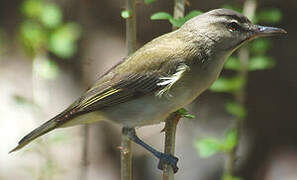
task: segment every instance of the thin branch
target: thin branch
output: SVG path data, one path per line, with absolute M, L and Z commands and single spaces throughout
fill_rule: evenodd
M 185 0 L 174 0 L 174 10 L 173 15 L 174 19 L 176 19 L 184 17 L 185 9 Z M 177 27 L 173 26 L 173 30 L 177 29 Z
M 87 179 L 88 169 L 89 162 L 88 159 L 88 149 L 89 145 L 88 147 L 89 141 L 89 125 L 84 125 L 82 129 L 83 135 L 83 144 L 82 155 L 81 170 L 80 175 L 80 179 Z
M 126 0 L 126 4 L 127 8 L 126 10 L 130 12 L 130 17 L 126 19 L 126 46 L 128 51 L 128 55 L 133 53 L 136 49 L 136 0 Z
M 175 144 L 176 128 L 179 121 L 181 117 L 181 115 L 176 112 L 174 113 L 172 113 L 166 120 L 165 129 L 165 145 L 164 150 L 165 154 L 170 154 L 174 155 L 175 151 Z M 163 175 L 163 180 L 174 180 L 174 173 L 173 168 L 169 165 L 165 164 L 164 166 Z
M 246 98 L 246 84 L 248 77 L 248 63 L 249 57 L 250 55 L 247 47 L 242 47 L 239 51 L 238 53 L 241 65 L 241 69 L 239 73 L 240 78 L 245 82 L 241 89 L 233 95 L 235 95 L 235 97 L 236 101 L 242 105 L 244 105 Z M 243 119 L 239 118 L 237 118 L 235 122 L 234 127 L 237 132 L 238 138 L 238 142 L 234 149 L 229 153 L 227 159 L 225 169 L 225 173 L 230 175 L 234 175 L 235 163 L 237 159 L 237 153 L 239 146 L 240 139 L 242 130 Z M 243 7 L 243 14 L 252 20 L 254 18 L 257 5 L 257 1 L 255 0 L 246 0 Z
M 121 151 L 121 180 L 132 180 L 132 154 L 131 141 L 127 136 L 122 133 Z
M 165 141 L 164 150 L 165 154 L 169 154 L 174 155 L 175 151 L 175 146 L 176 128 L 178 123 L 181 117 L 176 111 L 175 113 L 172 113 L 166 120 L 165 129 Z M 185 1 L 183 0 L 174 0 L 174 18 L 176 19 L 180 18 L 184 16 L 185 6 Z M 163 175 L 163 180 L 174 180 L 174 173 L 173 169 L 170 165 L 166 165 L 164 166 Z M 173 26 L 172 29 L 174 30 L 178 28 Z
M 126 19 L 126 44 L 128 55 L 132 53 L 136 50 L 136 0 L 126 0 L 126 10 L 130 13 L 130 17 Z M 131 141 L 127 136 L 122 133 L 121 152 L 121 180 L 132 180 L 132 154 Z

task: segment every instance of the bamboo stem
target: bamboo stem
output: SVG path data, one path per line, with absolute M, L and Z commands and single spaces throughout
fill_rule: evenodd
M 179 121 L 181 117 L 176 111 L 175 113 L 173 113 L 166 119 L 165 130 L 165 143 L 164 150 L 165 154 L 169 154 L 174 155 L 175 151 L 175 144 L 176 128 Z M 163 180 L 174 180 L 174 173 L 173 168 L 169 165 L 165 164 L 164 166 L 163 175 Z
M 173 15 L 174 19 L 176 19 L 184 17 L 185 7 L 185 0 L 174 0 L 174 10 Z M 173 26 L 173 28 L 172 26 L 173 30 L 177 29 L 177 27 Z
M 132 154 L 131 141 L 126 135 L 122 133 L 121 151 L 121 180 L 132 180 Z
M 132 54 L 136 49 L 136 0 L 126 0 L 126 10 L 130 12 L 130 17 L 126 19 L 126 44 L 128 55 Z M 123 133 L 122 132 L 121 152 L 121 180 L 132 180 L 132 155 L 131 140 Z
M 166 120 L 165 129 L 165 138 L 164 153 L 174 155 L 175 151 L 175 146 L 176 128 L 178 123 L 181 117 L 177 112 L 173 112 Z M 174 0 L 174 18 L 176 19 L 180 18 L 184 16 L 185 6 L 185 1 L 183 0 Z M 173 169 L 170 165 L 166 165 L 165 163 L 164 167 L 162 180 L 174 180 L 174 173 Z M 173 30 L 177 29 L 177 27 L 173 26 L 172 28 Z
M 136 0 L 126 0 L 127 11 L 129 11 L 131 16 L 130 17 L 126 19 L 126 46 L 128 51 L 128 55 L 132 54 L 136 49 Z
M 234 94 L 235 96 L 236 101 L 243 105 L 244 105 L 246 98 L 246 84 L 248 77 L 248 63 L 249 57 L 250 55 L 247 47 L 242 47 L 239 51 L 238 53 L 241 65 L 241 69 L 239 73 L 240 78 L 242 78 L 245 83 L 244 84 L 240 90 Z M 239 146 L 240 139 L 242 132 L 242 128 L 243 120 L 245 119 L 237 118 L 235 122 L 234 127 L 237 132 L 238 136 L 238 142 L 234 149 L 228 154 L 225 169 L 225 173 L 233 176 L 234 174 L 235 167 L 235 163 L 237 159 L 237 153 Z M 255 0 L 246 0 L 243 7 L 243 14 L 252 20 L 254 18 L 257 5 L 257 1 Z
M 89 145 L 88 147 L 89 141 L 89 125 L 84 125 L 82 129 L 83 137 L 83 144 L 82 155 L 81 170 L 80 175 L 80 179 L 85 179 L 85 180 L 87 179 L 88 169 L 89 162 L 88 159 L 88 149 Z

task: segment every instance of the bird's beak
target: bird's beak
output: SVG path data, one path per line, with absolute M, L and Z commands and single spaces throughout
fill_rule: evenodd
M 271 36 L 275 36 L 283 34 L 285 34 L 288 32 L 283 29 L 274 27 L 269 27 L 257 25 L 255 25 L 255 27 L 253 31 L 253 36 L 256 37 L 262 37 Z

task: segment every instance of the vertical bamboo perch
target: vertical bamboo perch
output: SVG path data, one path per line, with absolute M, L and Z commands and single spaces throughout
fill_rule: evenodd
M 165 154 L 170 154 L 174 155 L 175 151 L 175 143 L 176 129 L 178 122 L 181 117 L 176 111 L 175 113 L 173 113 L 166 119 L 165 130 L 165 145 L 164 150 Z M 176 19 L 180 18 L 184 16 L 185 6 L 185 1 L 183 0 L 174 0 L 174 18 Z M 174 180 L 174 173 L 172 167 L 169 165 L 164 165 L 163 176 L 163 180 Z M 177 27 L 173 26 L 172 28 L 173 30 L 177 29 Z
M 136 6 L 136 0 L 126 0 L 126 10 L 130 13 L 130 17 L 126 19 L 126 44 L 128 55 L 132 53 L 136 50 L 136 10 L 135 12 Z M 121 180 L 132 180 L 132 154 L 131 141 L 127 136 L 122 133 L 121 152 Z
M 89 162 L 88 159 L 88 153 L 89 145 L 88 147 L 89 141 L 89 125 L 84 125 L 82 129 L 83 135 L 83 144 L 82 155 L 81 170 L 80 175 L 80 179 L 87 179 L 88 169 Z
M 174 155 L 175 151 L 175 143 L 176 129 L 179 119 L 180 121 L 181 116 L 176 112 L 174 113 L 173 113 L 166 119 L 165 130 L 165 145 L 164 150 L 165 154 L 170 154 Z M 165 164 L 164 166 L 163 175 L 163 180 L 174 180 L 174 173 L 173 168 L 169 165 Z
M 236 146 L 228 155 L 225 168 L 225 174 L 234 175 L 235 164 L 237 157 L 237 153 L 239 145 L 242 127 L 243 119 L 237 118 L 235 122 L 234 128 L 236 129 L 238 136 L 238 143 Z M 249 52 L 247 48 L 248 47 L 244 47 L 240 49 L 238 53 L 241 65 L 241 68 L 239 76 L 245 81 L 247 81 L 248 71 L 247 67 L 248 69 Z M 243 14 L 252 20 L 254 18 L 257 5 L 257 4 L 256 0 L 246 0 L 243 6 Z M 237 93 L 236 91 L 235 97 L 236 101 L 243 105 L 245 103 L 246 91 L 246 90 L 245 83 Z

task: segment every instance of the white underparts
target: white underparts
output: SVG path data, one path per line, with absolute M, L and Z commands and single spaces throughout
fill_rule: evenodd
M 176 73 L 169 77 L 161 77 L 160 79 L 165 81 L 163 81 L 158 83 L 157 86 L 165 86 L 165 87 L 156 93 L 156 96 L 160 98 L 164 95 L 166 95 L 168 97 L 172 97 L 172 96 L 169 92 L 171 87 L 181 78 L 186 71 L 190 69 L 186 64 L 182 64 L 177 67 Z

